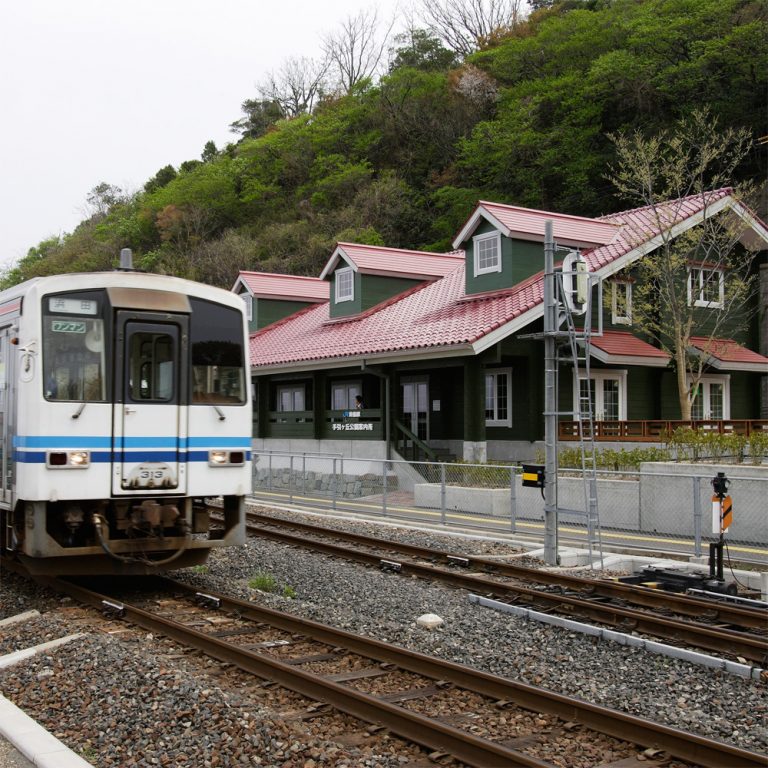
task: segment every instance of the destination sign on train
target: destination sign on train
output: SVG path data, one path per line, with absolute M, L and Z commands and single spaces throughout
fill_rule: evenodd
M 98 301 L 92 300 L 75 298 L 51 297 L 49 300 L 49 311 L 58 313 L 79 314 L 96 315 L 98 310 Z

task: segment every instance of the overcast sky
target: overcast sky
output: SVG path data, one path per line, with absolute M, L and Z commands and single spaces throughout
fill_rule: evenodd
M 319 57 L 321 36 L 339 26 L 346 18 L 371 5 L 350 0 L 290 0 L 274 2 L 238 0 L 2 0 L 0 14 L 0 269 L 17 261 L 44 238 L 69 232 L 84 218 L 86 194 L 102 180 L 132 193 L 167 163 L 177 167 L 183 160 L 198 159 L 208 139 L 220 147 L 237 138 L 228 125 L 242 116 L 240 103 L 256 96 L 255 85 L 290 57 Z M 397 0 L 377 0 L 380 18 L 392 18 Z

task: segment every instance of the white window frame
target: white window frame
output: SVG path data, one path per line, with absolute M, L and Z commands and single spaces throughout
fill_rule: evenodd
M 617 421 L 625 421 L 627 417 L 627 369 L 590 369 L 589 378 L 595 380 L 595 401 L 593 405 L 593 416 L 595 421 L 605 421 L 597 416 L 604 414 L 603 391 L 601 384 L 605 380 L 617 380 L 619 393 L 618 400 L 619 409 Z M 573 406 L 574 419 L 578 418 L 580 398 L 581 397 L 580 382 L 587 379 L 586 372 L 583 368 L 574 371 L 573 382 Z
M 612 311 L 611 322 L 615 325 L 632 325 L 632 283 L 628 281 L 617 280 L 612 282 Z M 621 314 L 619 299 L 619 293 L 622 287 L 625 291 L 624 314 Z
M 354 300 L 354 271 L 351 267 L 339 268 L 335 273 L 334 285 L 335 287 L 335 302 L 338 303 Z M 341 278 L 344 278 L 344 290 L 342 290 L 342 282 Z M 347 286 L 348 281 L 348 290 L 346 290 Z
M 357 410 L 354 400 L 356 395 L 362 396 L 362 382 L 359 380 L 345 380 L 341 381 L 335 381 L 331 383 L 331 397 L 330 410 Z M 344 390 L 344 399 L 347 404 L 338 409 L 336 406 L 336 391 Z
M 306 384 L 302 383 L 297 383 L 287 384 L 277 384 L 277 411 L 282 413 L 299 412 L 303 412 L 307 410 L 306 393 Z M 291 408 L 283 409 L 283 393 L 290 394 Z M 296 408 L 296 394 L 301 391 L 301 397 L 304 407 L 302 408 Z
M 703 404 L 701 420 L 705 421 L 710 420 L 730 420 L 730 375 L 726 374 L 708 374 L 700 377 L 699 386 L 702 390 Z M 710 386 L 713 384 L 720 384 L 723 388 L 723 415 L 719 417 L 714 417 L 711 415 Z M 689 388 L 691 385 L 691 377 L 687 376 L 687 381 Z M 693 408 L 693 400 L 691 404 Z
M 693 306 L 722 309 L 724 305 L 724 270 L 716 267 L 697 266 L 688 268 L 688 304 Z M 708 274 L 717 274 L 718 278 L 719 294 L 719 301 L 710 301 L 705 298 L 705 286 L 708 282 L 704 277 Z
M 486 416 L 485 422 L 486 426 L 508 427 L 512 426 L 512 368 L 485 369 L 483 382 L 485 387 L 484 392 L 485 405 L 484 410 L 488 410 L 487 387 L 487 379 L 492 376 L 493 382 L 494 401 L 493 404 L 493 417 Z M 498 417 L 498 401 L 496 397 L 498 379 L 503 377 L 506 382 L 507 398 L 507 417 L 503 419 Z
M 502 271 L 501 234 L 498 231 L 474 236 L 473 239 L 473 258 L 474 276 Z M 479 252 L 481 244 L 492 240 L 495 242 L 496 250 L 496 256 L 495 263 L 489 266 L 480 267 L 480 256 Z

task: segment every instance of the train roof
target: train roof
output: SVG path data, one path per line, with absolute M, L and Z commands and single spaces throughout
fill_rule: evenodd
M 219 302 L 240 309 L 243 305 L 242 298 L 225 289 L 173 276 L 126 270 L 112 270 L 114 271 L 73 273 L 36 277 L 0 292 L 0 305 L 32 293 L 43 293 L 102 288 L 118 288 L 125 287 L 178 293 Z

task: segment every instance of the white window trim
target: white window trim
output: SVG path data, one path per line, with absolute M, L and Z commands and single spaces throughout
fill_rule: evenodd
M 710 268 L 696 266 L 689 267 L 687 284 L 688 292 L 688 305 L 692 306 L 723 309 L 724 304 L 724 270 L 716 267 Z M 704 299 L 704 273 L 718 273 L 719 295 L 719 301 L 709 301 Z M 696 285 L 694 285 L 694 274 L 697 274 Z
M 281 384 L 277 386 L 277 411 L 283 413 L 297 413 L 304 412 L 295 409 L 295 398 L 293 394 L 298 391 L 301 390 L 303 394 L 304 406 L 304 411 L 307 410 L 307 399 L 306 401 L 307 389 L 306 384 L 300 383 L 296 384 Z M 287 391 L 292 392 L 291 403 L 294 407 L 292 410 L 282 410 L 282 394 Z
M 358 379 L 354 380 L 341 380 L 331 382 L 331 390 L 330 395 L 331 399 L 330 406 L 330 410 L 354 410 L 355 406 L 354 402 L 350 402 L 350 400 L 354 401 L 354 394 L 351 398 L 347 397 L 347 405 L 341 409 L 335 409 L 335 392 L 342 387 L 348 395 L 351 388 L 356 388 L 356 393 L 362 397 L 362 381 Z
M 632 282 L 617 280 L 612 282 L 612 311 L 611 322 L 615 325 L 632 325 Z M 626 291 L 625 314 L 619 314 L 618 292 L 618 286 L 624 286 Z
M 703 396 L 703 415 L 701 420 L 730 420 L 730 374 L 724 374 L 718 375 L 712 374 L 700 376 L 699 382 L 699 386 L 703 388 L 702 392 Z M 710 396 L 709 385 L 714 383 L 723 385 L 723 413 L 722 417 L 713 418 L 711 415 L 707 415 L 710 410 Z M 691 377 L 687 375 L 687 386 L 691 387 Z
M 485 369 L 484 374 L 483 382 L 485 386 L 485 377 L 492 376 L 496 379 L 500 376 L 505 376 L 507 383 L 507 419 L 486 418 L 485 422 L 486 426 L 505 427 L 512 427 L 512 368 L 494 368 L 492 369 Z M 494 412 L 498 411 L 494 402 Z M 496 388 L 494 380 L 494 392 Z M 485 405 L 487 409 L 487 400 Z
M 606 379 L 619 381 L 619 406 L 618 421 L 625 421 L 627 417 L 627 369 L 598 370 L 590 369 L 589 378 L 594 379 L 597 393 L 599 383 Z M 573 383 L 573 411 L 574 419 L 578 419 L 578 411 L 577 407 L 580 402 L 580 381 L 587 378 L 585 369 L 574 370 Z M 597 394 L 593 406 L 594 411 L 593 416 L 595 421 L 602 421 L 597 418 L 598 409 Z M 600 390 L 600 399 L 602 399 L 602 390 Z
M 473 260 L 474 276 L 502 271 L 501 235 L 499 231 L 478 235 L 473 238 Z M 479 258 L 478 247 L 479 243 L 492 239 L 496 241 L 497 257 L 497 263 L 490 267 L 485 267 L 481 269 L 479 266 Z
M 354 300 L 354 271 L 351 267 L 339 268 L 335 273 L 334 283 L 335 291 L 335 302 L 338 303 Z M 350 289 L 348 294 L 342 294 L 340 290 L 340 276 L 349 274 L 351 278 L 350 283 Z

